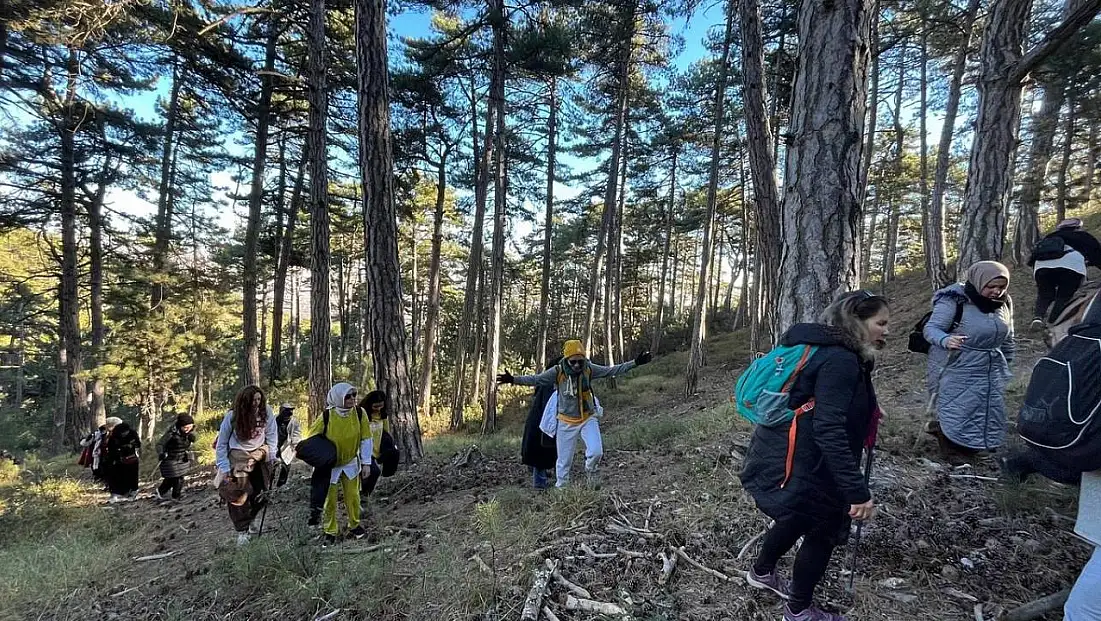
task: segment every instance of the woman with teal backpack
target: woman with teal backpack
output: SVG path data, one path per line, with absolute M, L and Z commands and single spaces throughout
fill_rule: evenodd
M 875 353 L 885 345 L 890 311 L 886 299 L 861 291 L 843 295 L 823 313 L 820 324 L 796 324 L 781 338 L 780 347 L 808 354 L 786 383 L 785 415 L 756 425 L 740 480 L 761 510 L 775 522 L 763 539 L 760 552 L 745 578 L 752 587 L 772 591 L 787 601 L 783 621 L 844 621 L 844 617 L 813 606 L 813 591 L 825 573 L 835 547 L 846 540 L 852 520 L 870 519 L 875 507 L 860 465 L 861 451 L 874 437 L 874 422 L 878 410 L 871 374 Z M 791 583 L 777 575 L 777 562 L 802 538 L 803 542 L 795 558 Z

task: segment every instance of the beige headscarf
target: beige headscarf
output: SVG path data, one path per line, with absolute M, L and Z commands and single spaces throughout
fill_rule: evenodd
M 971 265 L 966 271 L 966 281 L 972 285 L 976 290 L 980 292 L 993 280 L 1000 277 L 1006 279 L 1007 285 L 1010 278 L 1010 270 L 1004 265 L 995 261 L 980 261 Z

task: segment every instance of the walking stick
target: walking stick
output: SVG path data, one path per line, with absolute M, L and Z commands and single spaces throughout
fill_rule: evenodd
M 267 508 L 271 501 L 272 489 L 276 474 L 277 467 L 272 467 L 265 491 L 263 493 L 265 501 L 261 513 L 261 519 L 257 534 L 257 537 L 262 537 L 266 516 Z M 276 461 L 278 465 L 278 458 Z
M 847 592 L 852 593 L 854 589 L 854 585 L 864 520 L 857 522 L 855 537 L 849 568 L 850 573 L 847 588 Z M 866 456 L 864 472 L 864 480 L 866 487 L 869 483 L 874 459 L 874 446 L 871 446 L 866 449 Z

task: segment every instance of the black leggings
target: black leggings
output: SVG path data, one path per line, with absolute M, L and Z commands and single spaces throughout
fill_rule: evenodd
M 183 487 L 184 477 L 166 477 L 157 489 L 159 493 L 163 496 L 171 489 L 172 491 L 172 498 L 177 499 L 181 498 Z
M 330 483 L 331 472 L 331 468 L 315 468 L 311 476 L 310 499 L 310 509 L 311 515 L 315 514 L 319 517 L 323 509 L 326 496 L 327 496 Z
M 780 558 L 792 548 L 801 536 L 804 540 L 797 553 L 794 564 L 790 591 L 792 596 L 789 605 L 793 613 L 799 613 L 811 605 L 815 588 L 827 570 L 837 539 L 837 534 L 828 530 L 824 531 L 816 524 L 811 524 L 805 519 L 794 519 L 783 521 L 777 521 L 769 530 L 763 539 L 761 549 L 753 567 L 758 576 L 773 573 Z
M 1035 276 L 1037 287 L 1037 296 L 1035 308 L 1035 317 L 1041 319 L 1047 318 L 1050 323 L 1054 323 L 1077 291 L 1084 279 L 1082 274 L 1066 268 L 1043 268 L 1036 271 Z M 1050 306 L 1050 314 L 1047 312 Z

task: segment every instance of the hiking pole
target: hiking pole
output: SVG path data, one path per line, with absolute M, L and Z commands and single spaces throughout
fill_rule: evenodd
M 864 520 L 857 522 L 849 569 L 850 573 L 849 580 L 846 591 L 851 594 L 853 592 L 861 539 Z M 867 448 L 864 472 L 864 476 L 865 486 L 869 485 L 874 458 L 874 445 Z
M 273 467 L 271 470 L 271 474 L 267 482 L 267 486 L 263 494 L 265 502 L 261 512 L 261 519 L 257 534 L 257 536 L 262 538 L 267 509 L 271 501 L 272 486 L 275 479 L 277 468 Z

